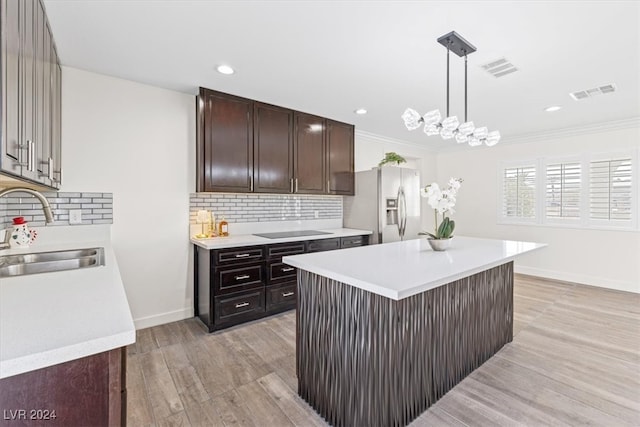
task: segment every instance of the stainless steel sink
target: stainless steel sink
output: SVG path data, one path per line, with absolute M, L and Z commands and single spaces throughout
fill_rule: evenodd
M 101 247 L 97 248 L 75 249 L 49 252 L 20 254 L 12 255 L 0 256 L 0 277 L 9 277 L 32 274 L 70 270 L 100 266 L 105 265 L 104 256 L 104 248 Z

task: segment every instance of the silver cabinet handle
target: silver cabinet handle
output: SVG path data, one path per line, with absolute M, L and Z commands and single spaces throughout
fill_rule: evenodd
M 286 268 L 282 268 L 281 271 L 284 272 L 289 272 L 294 270 L 294 268 L 292 267 L 284 267 Z
M 238 276 L 235 276 L 235 280 L 242 280 L 250 278 L 250 275 L 242 275 Z
M 285 292 L 287 293 L 282 293 L 282 297 L 288 297 L 294 295 L 294 292 Z
M 34 143 L 30 139 L 25 143 L 20 143 L 19 145 L 22 149 L 26 149 L 27 153 L 26 152 L 27 160 L 25 163 L 24 161 L 19 163 L 20 166 L 26 166 L 28 171 L 33 171 L 34 169 L 35 156 Z
M 249 303 L 248 302 L 245 302 L 241 303 L 235 304 L 235 308 L 239 308 L 244 307 L 249 305 Z
M 236 253 L 235 258 L 243 258 L 248 257 L 251 255 L 247 253 L 242 253 L 244 254 L 237 254 Z
M 250 191 L 253 192 L 254 190 L 254 180 L 253 176 L 250 176 Z
M 49 180 L 53 181 L 53 159 L 50 157 L 49 156 L 48 163 L 48 176 Z
M 295 193 L 299 192 L 298 191 L 298 178 L 295 178 Z
M 290 193 L 294 193 L 294 179 L 292 178 L 290 178 Z
M 30 142 L 30 153 L 31 153 L 29 170 L 32 171 L 34 171 L 36 161 L 36 157 L 35 142 L 31 141 Z
M 330 180 L 327 180 L 327 192 L 329 195 L 330 191 Z

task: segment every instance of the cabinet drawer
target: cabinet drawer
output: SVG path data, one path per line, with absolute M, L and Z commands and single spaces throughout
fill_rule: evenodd
M 309 241 L 307 247 L 308 252 L 312 252 L 325 251 L 331 250 L 340 249 L 340 238 L 333 238 L 329 239 L 325 239 Z
M 237 292 L 262 286 L 263 284 L 263 263 L 233 267 L 216 268 L 216 284 L 215 288 L 216 294 L 221 294 Z
M 266 288 L 266 309 L 269 311 L 285 308 L 286 309 L 296 307 L 296 300 L 297 286 L 295 282 L 286 285 L 275 287 L 270 287 Z
M 263 288 L 250 292 L 215 298 L 215 319 L 216 324 L 227 323 L 237 323 L 257 317 L 260 317 L 265 311 L 264 306 L 265 296 Z
M 267 248 L 267 258 L 271 259 L 289 255 L 301 254 L 305 252 L 305 242 L 296 242 L 294 243 L 288 243 L 273 245 L 269 245 Z
M 218 250 L 214 251 L 213 255 L 214 257 L 214 264 L 220 264 L 236 262 L 261 261 L 264 257 L 264 246 L 252 246 L 254 247 L 237 248 Z
M 345 237 L 341 238 L 341 248 L 347 248 L 354 247 L 363 246 L 368 244 L 368 236 L 352 236 L 350 237 Z
M 295 280 L 296 276 L 297 270 L 296 268 L 284 263 L 280 262 L 270 262 L 268 265 L 268 274 L 267 279 L 269 283 L 277 281 L 291 280 Z

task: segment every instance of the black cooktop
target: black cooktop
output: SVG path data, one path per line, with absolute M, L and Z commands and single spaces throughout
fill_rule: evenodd
M 296 231 L 292 231 L 276 232 L 268 233 L 252 234 L 255 236 L 262 237 L 270 239 L 287 238 L 294 237 L 311 236 L 318 235 L 332 234 L 333 233 L 314 230 L 298 230 Z

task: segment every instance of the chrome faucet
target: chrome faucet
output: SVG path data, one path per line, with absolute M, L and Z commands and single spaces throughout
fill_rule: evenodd
M 27 188 L 17 187 L 13 188 L 5 189 L 0 191 L 0 198 L 6 195 L 16 192 L 22 192 L 27 193 L 33 196 L 38 199 L 42 206 L 44 212 L 45 218 L 46 223 L 51 223 L 54 221 L 54 217 L 51 208 L 47 199 L 38 191 Z M 5 238 L 4 242 L 0 242 L 0 249 L 4 249 L 9 247 L 9 243 L 10 233 L 5 231 Z

